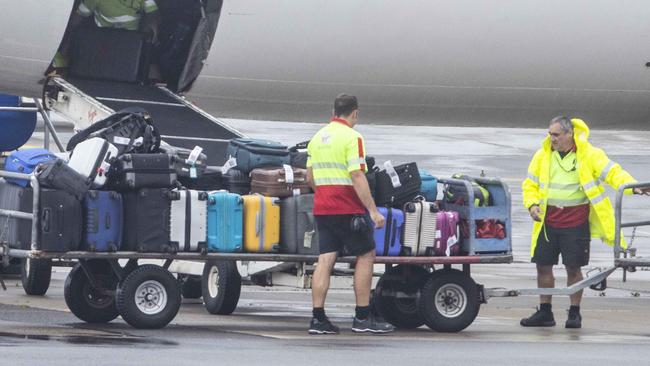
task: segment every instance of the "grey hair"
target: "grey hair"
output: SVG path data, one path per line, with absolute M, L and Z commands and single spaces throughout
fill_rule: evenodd
M 550 120 L 549 126 L 555 124 L 560 124 L 560 125 L 562 129 L 565 133 L 569 133 L 567 132 L 573 133 L 573 125 L 570 117 L 561 115 L 563 116 L 557 116 Z

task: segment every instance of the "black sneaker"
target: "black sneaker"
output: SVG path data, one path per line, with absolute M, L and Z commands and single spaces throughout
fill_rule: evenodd
M 569 310 L 569 313 L 567 321 L 565 323 L 565 328 L 567 328 L 576 329 L 581 328 L 581 322 L 582 318 L 580 313 L 578 312 L 580 311 L 573 311 Z
M 551 327 L 556 325 L 554 318 L 553 313 L 549 311 L 545 311 L 538 309 L 533 315 L 527 318 L 522 318 L 519 325 L 526 327 Z
M 313 335 L 330 334 L 339 334 L 339 327 L 331 323 L 327 317 L 323 322 L 317 320 L 314 316 L 311 320 L 310 325 L 308 332 Z
M 369 332 L 372 333 L 388 333 L 394 331 L 394 326 L 373 315 L 374 314 L 370 314 L 365 320 L 359 320 L 355 316 L 353 320 L 352 331 L 359 333 Z

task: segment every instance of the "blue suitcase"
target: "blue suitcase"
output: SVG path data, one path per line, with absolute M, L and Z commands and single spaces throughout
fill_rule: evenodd
M 57 159 L 55 155 L 49 151 L 44 149 L 34 148 L 36 149 L 27 149 L 13 152 L 6 160 L 5 167 L 5 171 L 27 174 L 29 174 L 33 172 L 38 164 Z M 29 181 L 11 178 L 7 178 L 6 181 L 25 187 L 29 186 Z
M 386 225 L 380 229 L 375 229 L 374 234 L 374 238 L 376 246 L 376 256 L 397 256 L 400 254 L 402 246 L 402 230 L 404 222 L 404 212 L 398 209 L 379 207 L 378 210 L 386 219 Z
M 225 252 L 241 252 L 243 247 L 243 200 L 241 196 L 227 191 L 220 191 L 210 192 L 207 205 L 207 233 L 208 251 Z
M 123 204 L 122 197 L 119 193 L 111 191 L 99 191 L 91 190 L 86 195 L 83 206 L 84 210 L 84 220 L 83 231 L 82 250 L 101 252 L 114 252 L 120 250 L 122 242 L 123 226 Z
M 286 164 L 290 164 L 290 154 L 287 146 L 277 142 L 267 140 L 244 138 L 237 138 L 230 141 L 226 154 L 226 160 L 231 157 L 235 158 L 237 164 L 236 168 L 247 174 L 255 168 L 271 166 L 277 167 Z
M 421 195 L 425 197 L 425 201 L 430 202 L 435 202 L 437 197 L 437 179 L 427 171 L 420 170 L 421 184 Z

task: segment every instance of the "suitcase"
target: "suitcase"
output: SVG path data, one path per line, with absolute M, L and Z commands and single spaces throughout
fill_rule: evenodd
M 207 233 L 207 193 L 202 191 L 188 190 L 183 189 L 172 191 L 171 211 L 171 229 L 170 233 L 172 246 L 173 244 L 177 251 L 188 252 L 207 251 L 206 241 Z
M 102 120 L 95 123 L 71 137 L 65 150 L 71 151 L 80 143 L 90 138 L 97 137 L 104 139 L 116 146 L 118 150 L 118 155 L 136 153 L 146 154 L 151 153 L 158 153 L 161 142 L 159 131 L 154 127 L 153 122 L 147 111 L 139 107 L 128 107 Z
M 295 168 L 286 165 L 281 168 L 261 168 L 255 169 L 250 173 L 251 179 L 251 192 L 260 194 L 271 197 L 284 198 L 309 193 L 311 190 L 307 183 L 307 172 L 305 169 Z
M 223 185 L 229 192 L 238 194 L 243 195 L 249 195 L 251 188 L 251 183 L 249 175 L 245 173 L 238 169 L 229 169 L 223 176 Z
M 40 190 L 39 209 L 38 240 L 38 249 L 47 252 L 64 252 L 78 250 L 80 246 L 82 233 L 82 213 L 81 202 L 72 195 L 63 191 L 44 188 Z M 7 242 L 12 248 L 25 249 L 31 249 L 31 232 L 32 224 L 31 220 L 22 220 L 0 216 L 0 242 Z M 10 184 L 0 179 L 0 208 L 29 213 L 33 213 L 33 191 L 30 187 L 25 188 Z
M 281 166 L 285 164 L 290 164 L 290 158 L 287 146 L 277 142 L 267 140 L 244 138 L 237 138 L 231 140 L 227 148 L 226 155 L 227 159 L 231 157 L 236 159 L 237 168 L 243 172 L 248 173 L 256 168 L 268 166 Z
M 126 154 L 119 157 L 114 162 L 109 173 L 109 187 L 117 191 L 132 190 L 142 188 L 174 188 L 177 184 L 177 175 L 174 166 L 173 156 L 166 154 Z
M 36 169 L 37 165 L 43 163 L 57 159 L 56 155 L 45 149 L 24 149 L 26 150 L 14 151 L 5 159 L 5 170 L 11 172 L 26 174 L 30 174 Z M 7 178 L 6 181 L 26 188 L 30 183 L 28 180 L 24 180 L 12 178 Z
M 206 169 L 207 156 L 201 152 L 203 149 L 197 146 L 192 150 L 186 149 L 165 144 L 160 146 L 160 152 L 174 156 L 174 165 L 178 178 L 186 178 L 186 180 L 195 180 L 200 178 L 204 173 Z
M 78 173 L 70 167 L 63 161 L 56 159 L 40 165 L 37 168 L 37 177 L 40 184 L 45 187 L 49 187 L 64 191 L 75 196 L 81 202 L 90 188 L 91 184 L 89 180 Z
M 101 191 L 91 190 L 87 194 L 83 203 L 84 218 L 83 231 L 82 250 L 97 252 L 112 252 L 119 251 L 122 245 L 123 223 L 124 219 L 123 214 L 123 204 L 122 197 L 119 193 L 112 191 Z
M 178 176 L 178 180 L 181 185 L 186 188 L 195 190 L 204 191 L 212 191 L 224 189 L 223 179 L 221 169 L 217 168 L 207 167 L 201 176 L 195 179 L 188 177 Z
M 210 192 L 208 200 L 208 221 L 207 225 L 208 229 L 208 251 L 225 252 L 241 252 L 243 245 L 243 201 L 241 196 L 237 194 L 227 192 L 223 191 Z
M 376 246 L 376 256 L 397 256 L 401 253 L 402 243 L 401 234 L 404 221 L 404 212 L 398 209 L 392 208 L 379 207 L 378 210 L 386 219 L 386 225 L 380 229 L 375 229 L 374 234 L 374 238 Z
M 392 167 L 390 164 L 384 164 L 384 168 L 376 173 L 375 200 L 377 205 L 396 207 L 402 208 L 404 204 L 413 200 L 420 193 L 421 187 L 421 181 L 419 172 L 416 163 L 409 163 Z
M 88 27 L 76 32 L 73 47 L 70 67 L 69 71 L 71 75 L 81 78 L 133 83 L 141 81 L 145 81 L 148 76 L 149 51 L 150 46 L 146 41 L 146 35 L 140 32 L 111 28 Z
M 436 204 L 432 202 L 428 202 L 423 199 L 407 203 L 404 207 L 404 213 L 405 219 L 403 232 L 402 255 L 411 256 L 433 255 L 433 250 L 435 243 L 436 223 L 438 208 Z
M 127 251 L 131 251 L 161 253 L 174 253 L 176 248 L 170 244 L 170 204 L 172 195 L 170 189 L 160 188 L 144 188 L 136 191 L 130 191 L 123 194 L 124 212 L 124 221 L 122 250 Z
M 434 255 L 439 256 L 453 256 L 460 255 L 461 243 L 459 237 L 459 216 L 458 212 L 452 211 L 440 211 L 436 213 L 436 235 L 435 240 Z
M 109 171 L 112 161 L 117 157 L 118 149 L 106 140 L 99 138 L 91 138 L 78 144 L 73 151 L 68 162 L 68 166 L 75 170 L 83 176 L 89 179 L 93 187 L 98 188 L 103 187 L 107 179 L 106 173 Z
M 280 212 L 279 199 L 275 197 L 265 197 L 261 195 L 247 195 L 242 197 L 244 206 L 244 239 L 244 252 L 268 253 L 279 251 L 280 231 Z
M 280 251 L 280 252 L 288 254 L 319 255 L 319 240 L 313 213 L 314 199 L 314 194 L 307 194 L 288 198 L 281 201 L 280 205 L 281 209 Z
M 427 171 L 420 171 L 421 184 L 421 188 L 420 195 L 424 197 L 427 201 L 431 202 L 435 202 L 437 198 L 437 179 Z
M 308 156 L 307 148 L 310 141 L 305 141 L 300 143 L 299 143 L 289 149 L 290 157 L 290 166 L 305 169 L 307 164 Z

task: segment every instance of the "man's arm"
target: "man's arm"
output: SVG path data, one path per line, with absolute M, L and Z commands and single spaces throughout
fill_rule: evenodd
M 364 172 L 360 170 L 351 171 L 350 174 L 354 188 L 357 195 L 364 206 L 370 214 L 372 220 L 375 224 L 375 228 L 382 228 L 385 224 L 385 219 L 378 211 L 370 191 L 367 179 Z
M 313 173 L 312 167 L 311 166 L 307 168 L 307 182 L 312 191 L 316 192 L 316 188 L 317 188 L 314 182 Z
M 541 221 L 541 217 L 542 213 L 539 205 L 541 197 L 539 177 L 537 172 L 539 171 L 538 167 L 541 159 L 541 151 L 538 151 L 533 158 L 529 166 L 527 176 L 522 185 L 522 189 L 524 205 L 528 210 L 531 217 L 536 221 Z

